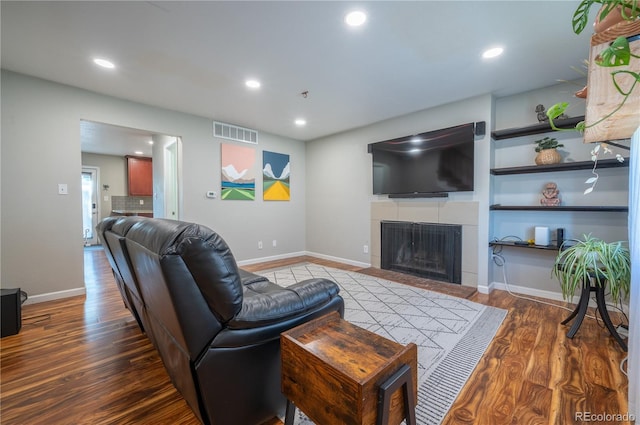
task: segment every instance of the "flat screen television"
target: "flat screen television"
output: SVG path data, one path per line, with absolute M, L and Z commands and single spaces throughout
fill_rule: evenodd
M 445 196 L 450 192 L 474 191 L 474 123 L 470 123 L 434 131 L 369 144 L 368 149 L 373 158 L 373 194 L 385 194 L 394 197 Z

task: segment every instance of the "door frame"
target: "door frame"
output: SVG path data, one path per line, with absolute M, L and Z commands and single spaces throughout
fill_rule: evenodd
M 94 187 L 95 205 L 96 205 L 92 214 L 92 238 L 86 240 L 85 244 L 94 245 L 98 244 L 98 239 L 96 233 L 95 228 L 97 224 L 101 219 L 100 213 L 101 211 L 101 202 L 99 189 L 100 187 L 100 168 L 95 166 L 86 166 L 82 165 L 81 174 L 90 173 L 93 177 Z M 83 229 L 82 237 L 85 242 L 84 233 L 85 229 Z M 82 210 L 83 209 L 83 205 L 81 205 Z
M 163 172 L 164 190 L 164 217 L 170 219 L 179 220 L 181 216 L 180 199 L 180 147 L 180 138 L 176 137 L 174 141 L 164 146 L 164 168 Z M 170 213 L 174 210 L 175 214 Z

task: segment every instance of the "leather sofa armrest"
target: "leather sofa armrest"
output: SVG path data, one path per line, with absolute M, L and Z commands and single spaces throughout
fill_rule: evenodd
M 262 276 L 252 273 L 240 268 L 238 268 L 238 270 L 240 277 L 242 285 L 249 285 L 257 283 L 255 282 L 268 281 L 267 277 Z
M 229 329 L 247 329 L 271 325 L 301 315 L 325 305 L 339 294 L 339 287 L 335 282 L 322 278 L 315 278 L 299 282 L 285 288 L 266 280 L 261 280 L 243 286 L 244 290 L 242 307 L 239 313 L 226 324 Z

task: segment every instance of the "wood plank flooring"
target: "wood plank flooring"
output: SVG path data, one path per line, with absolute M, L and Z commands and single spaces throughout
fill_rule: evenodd
M 197 420 L 171 383 L 159 357 L 124 306 L 103 252 L 97 248 L 85 251 L 86 296 L 23 306 L 23 326 L 20 334 L 0 339 L 0 420 L 3 425 L 20 424 L 199 424 Z M 559 324 L 569 313 L 564 310 L 513 297 L 504 291 L 495 291 L 490 295 L 470 293 L 460 295 L 477 302 L 507 309 L 509 313 L 498 333 L 444 421 L 443 425 L 466 424 L 578 424 L 577 412 L 626 414 L 627 379 L 618 367 L 625 354 L 600 324 L 588 318 L 572 341 L 565 336 L 567 328 Z M 358 267 L 306 257 L 254 265 L 245 268 L 255 271 L 303 261 L 309 261 L 358 272 Z M 421 279 L 384 273 L 385 278 L 437 290 L 438 286 Z M 375 274 L 383 271 L 368 269 L 361 272 Z M 630 424 L 623 421 L 611 421 L 606 424 Z M 275 417 L 270 425 L 281 424 Z

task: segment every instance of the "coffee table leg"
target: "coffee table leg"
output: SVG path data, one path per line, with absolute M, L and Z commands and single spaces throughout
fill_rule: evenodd
M 287 425 L 293 425 L 294 423 L 296 407 L 294 403 L 289 400 L 287 400 L 286 411 L 285 416 L 285 420 L 284 424 Z
M 389 420 L 389 414 L 391 397 L 396 390 L 402 387 L 405 410 L 406 425 L 416 425 L 415 412 L 415 399 L 412 382 L 411 368 L 405 364 L 395 373 L 380 385 L 379 392 L 377 425 L 387 425 Z

